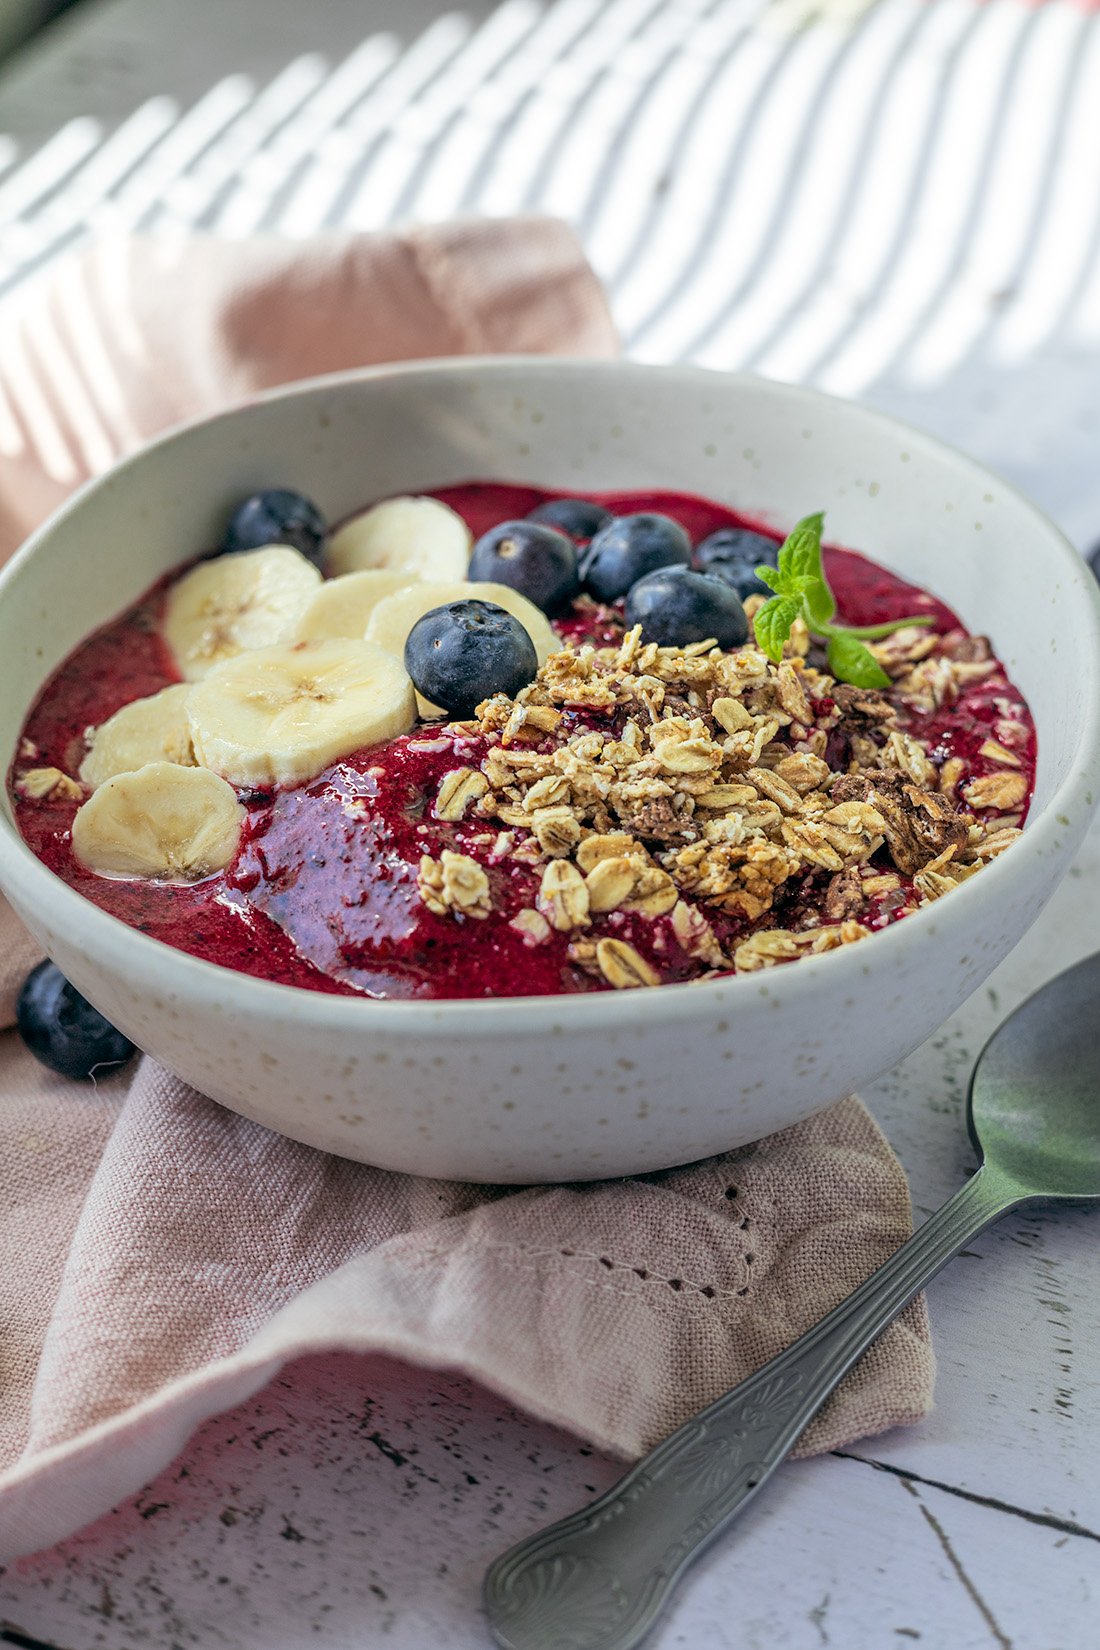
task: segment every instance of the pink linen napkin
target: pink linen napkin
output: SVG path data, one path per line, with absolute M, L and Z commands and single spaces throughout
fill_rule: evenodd
M 328 1157 L 237 1118 L 146 1059 L 93 1089 L 45 1073 L 9 1029 L 0 1045 L 0 1561 L 61 1540 L 157 1474 L 203 1420 L 251 1395 L 291 1359 L 331 1348 L 384 1353 L 464 1371 L 535 1413 L 629 1458 L 789 1343 L 879 1264 L 911 1231 L 908 1191 L 898 1162 L 859 1100 L 851 1099 L 752 1147 L 666 1174 L 585 1186 L 508 1189 L 419 1180 Z M 74 485 L 165 425 L 298 376 L 378 360 L 473 351 L 610 354 L 616 345 L 604 298 L 571 232 L 549 219 L 485 222 L 314 243 L 116 244 L 61 265 L 0 319 L 0 547 L 5 551 Z M 924 1303 L 918 1301 L 885 1333 L 804 1435 L 800 1451 L 811 1454 L 922 1416 L 931 1404 L 933 1362 Z M 35 948 L 6 907 L 0 909 L 0 1024 L 5 1024 Z

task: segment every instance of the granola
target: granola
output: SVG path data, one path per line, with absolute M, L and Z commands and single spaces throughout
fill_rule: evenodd
M 541 876 L 536 899 L 511 921 L 533 945 L 553 931 L 570 936 L 569 957 L 577 967 L 619 989 L 657 983 L 660 976 L 625 936 L 605 931 L 630 916 L 653 925 L 655 947 L 672 944 L 712 971 L 753 971 L 863 940 L 884 918 L 943 897 L 1014 841 L 1027 785 L 1016 749 L 990 733 L 979 748 L 987 771 L 963 784 L 968 764 L 939 750 L 911 726 L 912 713 L 954 703 L 975 673 L 995 664 L 982 638 L 941 637 L 916 627 L 895 633 L 874 650 L 893 681 L 890 690 L 870 691 L 835 682 L 796 632 L 777 665 L 751 643 L 729 652 L 707 644 L 678 648 L 645 643 L 637 626 L 614 645 L 570 645 L 553 654 L 515 699 L 496 694 L 462 730 L 483 742 L 480 763 L 448 772 L 432 807 L 436 818 L 461 817 L 472 800 L 478 818 L 509 832 L 509 855 L 533 866 Z M 438 878 L 420 878 L 423 898 L 439 909 Z
M 484 919 L 490 912 L 490 898 L 488 877 L 476 859 L 444 849 L 438 861 L 427 855 L 421 857 L 417 879 L 420 896 L 427 908 L 437 915 L 445 915 L 456 911 L 465 917 Z

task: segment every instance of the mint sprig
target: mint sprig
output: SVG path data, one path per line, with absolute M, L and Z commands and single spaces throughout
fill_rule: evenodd
M 933 623 L 932 615 L 912 616 L 871 626 L 853 627 L 832 624 L 837 604 L 824 571 L 821 542 L 825 515 L 819 511 L 800 520 L 779 550 L 777 567 L 761 566 L 754 571 L 775 592 L 755 614 L 754 629 L 757 643 L 768 658 L 778 665 L 796 619 L 803 618 L 810 632 L 826 642 L 829 669 L 837 680 L 863 688 L 886 688 L 891 682 L 863 641 L 884 637 L 903 627 Z

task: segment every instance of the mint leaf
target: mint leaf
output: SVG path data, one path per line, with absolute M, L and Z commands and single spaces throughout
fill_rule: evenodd
M 757 642 L 764 653 L 776 664 L 782 661 L 784 644 L 789 638 L 794 621 L 799 617 L 802 609 L 802 597 L 798 595 L 776 595 L 766 601 L 756 614 L 754 620 L 754 630 Z
M 858 629 L 832 626 L 837 604 L 824 570 L 822 548 L 824 513 L 818 512 L 799 520 L 779 549 L 776 569 L 763 565 L 756 569 L 757 576 L 776 593 L 758 611 L 753 622 L 757 644 L 774 663 L 780 663 L 795 620 L 803 616 L 810 630 L 827 641 L 828 664 L 836 680 L 867 689 L 889 687 L 890 679 L 860 638 L 886 634 L 908 622 L 928 622 L 924 619 L 899 621 Z
M 812 628 L 819 629 L 828 624 L 836 612 L 836 602 L 824 573 L 821 541 L 825 514 L 817 512 L 802 519 L 791 532 L 779 551 L 778 564 L 784 594 L 799 591 L 804 595 L 807 619 Z
M 887 688 L 891 680 L 881 668 L 868 648 L 857 638 L 839 631 L 830 637 L 827 644 L 827 659 L 832 674 L 840 681 L 863 688 Z
M 788 568 L 770 566 L 765 563 L 754 570 L 771 589 L 781 595 L 801 598 L 808 582 L 806 578 L 793 575 Z
M 780 549 L 778 561 L 780 569 L 792 578 L 821 578 L 821 538 L 824 522 L 824 514 L 820 512 L 804 518 L 796 524 Z

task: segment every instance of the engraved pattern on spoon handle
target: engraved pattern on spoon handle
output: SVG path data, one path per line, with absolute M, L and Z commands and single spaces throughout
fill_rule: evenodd
M 647 1635 L 680 1573 L 762 1487 L 840 1380 L 883 1329 L 967 1241 L 1025 1197 L 1024 1189 L 987 1167 L 981 1170 L 864 1283 L 784 1352 L 679 1428 L 590 1506 L 525 1540 L 497 1559 L 486 1575 L 484 1596 L 490 1627 L 503 1650 L 630 1650 Z

